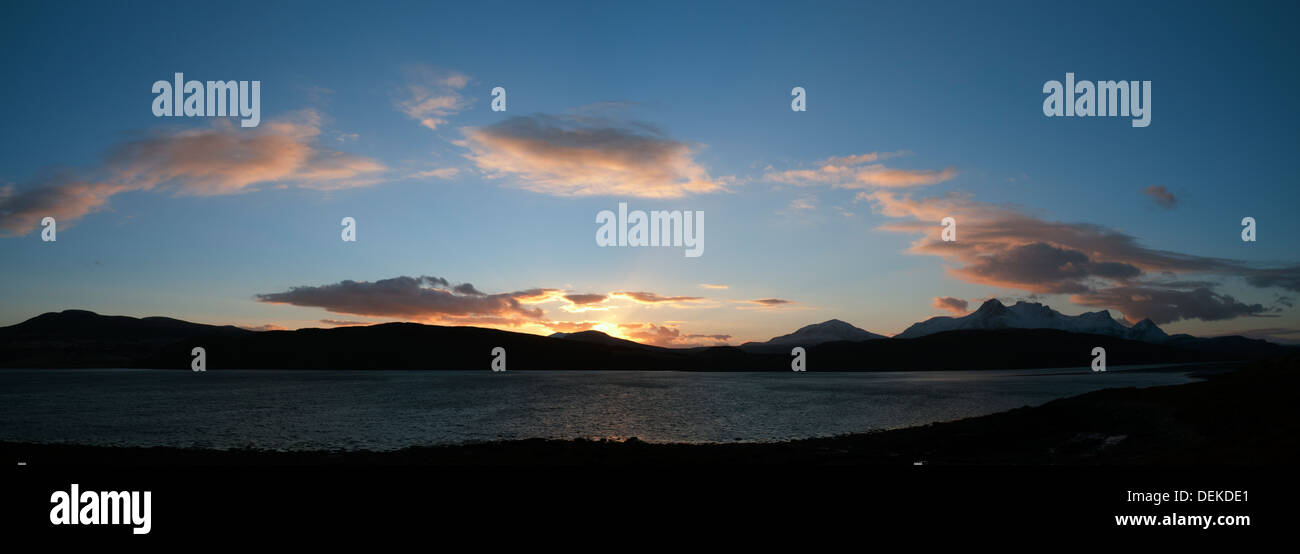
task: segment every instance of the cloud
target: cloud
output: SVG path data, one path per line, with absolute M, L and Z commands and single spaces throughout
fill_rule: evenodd
M 602 304 L 616 296 L 654 305 L 678 305 L 704 299 L 695 297 L 665 296 L 649 292 L 599 294 L 575 293 L 555 288 L 533 288 L 504 293 L 486 293 L 467 283 L 454 283 L 445 278 L 433 276 L 401 276 L 372 282 L 347 280 L 327 285 L 290 287 L 287 291 L 254 295 L 259 302 L 321 308 L 333 313 L 444 325 L 477 326 L 543 334 L 581 331 L 594 329 L 633 340 L 649 340 L 652 344 L 677 345 L 715 344 L 723 342 L 730 337 L 683 334 L 675 323 L 628 323 L 631 334 L 625 333 L 618 323 L 597 321 L 561 321 L 551 319 L 541 305 L 555 303 L 565 312 L 616 309 Z M 321 319 L 322 323 L 334 326 L 368 325 L 373 323 L 335 319 Z
M 463 128 L 465 140 L 458 143 L 471 150 L 467 157 L 491 178 L 511 178 L 514 184 L 526 190 L 558 196 L 583 196 L 608 195 L 654 198 L 676 198 L 688 195 L 724 191 L 726 179 L 714 179 L 694 160 L 695 146 L 668 138 L 654 126 L 637 122 L 622 122 L 604 118 L 570 115 L 514 116 L 489 126 Z
M 374 322 L 370 322 L 350 320 L 326 319 L 320 319 L 319 322 L 333 327 L 362 326 L 374 325 Z
M 636 322 L 638 323 L 623 323 L 618 325 L 618 334 L 630 340 L 656 346 L 669 347 L 715 346 L 724 345 L 730 340 L 731 335 L 721 334 L 684 334 L 677 325 L 665 324 L 659 325 L 652 323 Z
M 548 329 L 552 332 L 558 332 L 571 333 L 592 330 L 601 325 L 601 322 L 593 321 L 567 322 L 569 321 L 556 321 L 547 323 Z
M 274 331 L 289 330 L 286 327 L 275 324 L 264 324 L 266 325 L 252 326 L 239 326 L 240 328 L 252 331 Z
M 148 137 L 119 145 L 109 153 L 107 167 L 117 182 L 133 183 L 146 190 L 161 185 L 183 195 L 210 196 L 243 192 L 252 185 L 270 182 L 285 182 L 307 187 L 331 187 L 346 186 L 348 180 L 386 170 L 384 164 L 369 158 L 319 148 L 315 144 L 321 132 L 321 116 L 312 110 L 305 110 L 283 119 L 266 123 L 253 130 L 238 129 L 226 120 L 216 120 L 211 127 L 202 129 L 157 132 Z
M 953 269 L 953 273 L 969 281 L 1042 293 L 1074 293 L 1088 290 L 1087 280 L 1094 277 L 1116 280 L 1125 280 L 1141 276 L 1141 270 L 1129 263 L 1093 261 L 1086 253 L 1041 242 L 1032 242 L 1025 244 L 1006 245 L 1001 249 L 975 257 L 964 267 Z
M 66 172 L 37 178 L 23 190 L 18 190 L 11 184 L 0 189 L 0 236 L 23 236 L 34 229 L 45 216 L 54 217 L 60 229 L 67 229 L 72 222 L 88 214 L 105 208 L 111 196 L 134 189 L 131 186 L 82 180 Z
M 1260 287 L 1277 287 L 1296 292 L 1300 292 L 1300 265 L 1280 268 L 1254 270 L 1247 278 L 1247 282 L 1253 286 Z
M 729 286 L 725 284 L 718 284 L 700 283 L 699 286 L 704 288 L 724 290 L 729 288 Z
M 863 188 L 855 185 L 862 185 L 880 187 L 909 187 L 934 184 L 950 180 L 957 175 L 955 168 L 946 168 L 942 170 L 909 170 L 884 168 L 883 166 L 869 166 L 858 173 L 855 177 L 856 183 L 840 185 L 845 188 Z
M 1243 304 L 1229 295 L 1218 294 L 1205 287 L 1189 291 L 1138 286 L 1119 286 L 1073 295 L 1070 301 L 1081 305 L 1117 309 L 1123 312 L 1126 318 L 1132 321 L 1148 319 L 1160 324 L 1186 319 L 1198 319 L 1208 321 L 1225 320 L 1245 316 L 1258 316 L 1268 311 L 1262 304 Z
M 418 66 L 407 70 L 411 83 L 404 88 L 402 97 L 397 103 L 398 109 L 425 127 L 434 130 L 447 123 L 447 118 L 465 109 L 469 102 L 461 92 L 471 79 L 462 73 L 439 71 L 426 66 Z
M 563 294 L 562 298 L 569 304 L 560 308 L 566 312 L 575 313 L 591 311 L 606 311 L 612 309 L 612 306 L 603 305 L 611 296 L 604 294 Z
M 544 293 L 545 288 L 491 295 L 466 291 L 460 287 L 447 289 L 448 282 L 443 278 L 424 276 L 417 277 L 401 276 L 372 282 L 347 280 L 331 285 L 291 287 L 288 291 L 255 295 L 256 300 L 268 303 L 321 308 L 334 313 L 376 317 L 387 317 L 434 323 L 462 324 L 481 323 L 514 324 L 541 319 L 543 314 L 540 308 L 527 308 L 524 304 Z
M 950 312 L 955 316 L 959 316 L 968 312 L 968 302 L 965 300 L 947 296 L 943 297 L 935 297 L 932 302 L 933 307 Z
M 1192 255 L 1142 246 L 1134 237 L 1098 225 L 1049 221 L 1023 213 L 1013 208 L 980 203 L 961 193 L 920 199 L 888 189 L 858 192 L 857 199 L 871 203 L 881 214 L 897 220 L 881 226 L 881 230 L 918 235 L 908 252 L 944 258 L 948 274 L 968 282 L 1046 294 L 1071 294 L 1078 304 L 1118 309 L 1132 322 L 1147 317 L 1159 322 L 1193 319 L 1214 320 L 1266 313 L 1261 305 L 1241 302 L 1212 290 L 1218 284 L 1213 280 L 1176 278 L 1181 275 L 1210 275 L 1242 279 L 1254 286 L 1300 290 L 1300 266 L 1263 268 L 1233 260 Z M 947 242 L 940 239 L 940 220 L 951 216 L 957 221 L 958 241 Z
M 954 167 L 940 170 L 911 170 L 891 168 L 875 162 L 907 154 L 901 152 L 871 153 L 848 156 L 827 158 L 812 169 L 794 169 L 782 171 L 769 170 L 765 175 L 766 179 L 781 183 L 805 186 L 819 184 L 826 184 L 841 188 L 857 189 L 876 188 L 901 188 L 934 184 L 950 180 L 958 174 Z
M 739 304 L 738 309 L 757 309 L 764 310 L 785 309 L 795 307 L 796 303 L 794 301 L 780 298 L 763 298 L 757 299 L 734 301 L 735 303 Z
M 816 200 L 814 197 L 805 197 L 794 198 L 787 208 L 793 211 L 811 211 L 817 209 L 815 204 Z
M 649 305 L 659 305 L 677 307 L 702 302 L 707 299 L 703 297 L 683 296 L 663 296 L 650 292 L 643 292 L 619 291 L 610 293 L 609 297 L 619 298 L 633 301 L 637 303 Z
M 90 171 L 94 178 L 82 177 L 67 171 L 40 176 L 20 189 L 10 186 L 0 189 L 0 233 L 10 236 L 27 234 L 45 216 L 55 217 L 60 226 L 107 207 L 110 197 L 130 191 L 156 191 L 191 196 L 209 196 L 241 193 L 265 183 L 291 184 L 303 188 L 326 189 L 373 185 L 387 168 L 377 160 L 317 147 L 321 117 L 310 109 L 251 129 L 238 128 L 222 118 L 206 128 L 157 131 L 109 149 L 104 164 Z
M 1143 193 L 1149 197 L 1157 206 L 1167 209 L 1172 209 L 1175 205 L 1177 201 L 1174 195 L 1163 186 L 1157 185 L 1152 185 L 1143 190 Z
M 470 283 L 463 283 L 452 287 L 453 292 L 463 295 L 474 296 L 486 296 L 486 294 L 478 290 Z
M 574 304 L 579 305 L 598 303 L 605 301 L 609 296 L 602 294 L 565 294 L 564 298 Z
M 453 178 L 459 174 L 459 169 L 450 167 L 430 170 L 420 171 L 410 175 L 408 178 L 418 178 L 425 179 L 429 178 L 438 179 L 449 179 Z

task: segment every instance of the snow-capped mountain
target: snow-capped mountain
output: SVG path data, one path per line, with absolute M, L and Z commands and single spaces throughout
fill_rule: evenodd
M 750 342 L 740 345 L 742 349 L 754 350 L 773 349 L 796 346 L 810 346 L 827 342 L 838 341 L 859 341 L 888 338 L 887 337 L 867 331 L 837 319 L 833 319 L 824 322 L 805 326 L 789 334 L 776 337 L 764 342 Z
M 1041 328 L 1103 335 L 1154 343 L 1163 342 L 1169 338 L 1167 334 L 1147 318 L 1130 328 L 1116 321 L 1104 310 L 1084 313 L 1076 316 L 1065 315 L 1043 304 L 1022 301 L 1008 307 L 996 299 L 989 299 L 974 312 L 962 317 L 935 317 L 912 325 L 894 338 L 914 338 L 952 330 L 979 329 L 1034 329 Z
M 1162 330 L 1153 322 L 1149 319 L 1144 319 L 1128 329 L 1128 334 L 1125 338 L 1147 342 L 1158 343 L 1168 341 L 1171 337 Z

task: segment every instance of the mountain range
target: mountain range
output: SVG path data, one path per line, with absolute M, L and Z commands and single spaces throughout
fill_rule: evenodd
M 1115 321 L 1106 310 L 1088 312 L 1075 316 L 1065 315 L 1043 304 L 1022 301 L 1008 307 L 995 298 L 986 301 L 975 311 L 965 316 L 957 317 L 940 316 L 913 324 L 895 338 L 915 338 L 946 331 L 976 329 L 1053 329 L 1071 332 L 1102 335 L 1156 343 L 1165 342 L 1170 337 L 1149 319 L 1145 319 L 1130 327 Z
M 790 371 L 790 348 L 806 347 L 811 371 L 852 371 L 1066 367 L 1087 367 L 1093 346 L 1105 347 L 1110 365 L 1258 359 L 1283 354 L 1295 349 L 1244 337 L 1199 338 L 1186 335 L 1168 335 L 1148 320 L 1128 328 L 1101 311 L 1069 317 L 1041 304 L 1021 302 L 1009 307 L 992 299 L 967 316 L 930 318 L 889 339 L 835 319 L 801 328 L 789 334 L 733 347 L 662 348 L 613 337 L 597 331 L 554 334 L 550 337 L 475 327 L 450 327 L 409 323 L 285 331 L 253 331 L 231 326 L 207 325 L 160 317 L 105 316 L 82 310 L 47 313 L 0 330 L 0 367 L 27 368 L 120 367 L 189 369 L 192 347 L 204 346 L 210 369 L 487 369 L 495 346 L 508 349 L 507 369 Z

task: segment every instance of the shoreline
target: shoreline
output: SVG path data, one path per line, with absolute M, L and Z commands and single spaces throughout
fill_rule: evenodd
M 691 444 L 579 439 L 530 439 L 450 445 L 413 446 L 391 451 L 305 451 L 219 450 L 167 447 L 91 446 L 0 441 L 0 462 L 8 464 L 83 466 L 518 466 L 757 465 L 780 464 L 844 465 L 1264 465 L 1300 462 L 1300 408 L 1288 394 L 1300 385 L 1300 357 L 1292 356 L 1229 370 L 1209 372 L 1191 383 L 1140 388 L 1109 388 L 989 415 L 908 428 L 777 442 Z M 1174 370 L 1166 366 L 1147 370 Z

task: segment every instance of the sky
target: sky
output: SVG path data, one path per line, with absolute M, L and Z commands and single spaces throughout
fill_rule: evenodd
M 1068 315 L 1103 309 L 1129 324 L 1149 317 L 1169 333 L 1235 334 L 1300 343 L 1300 258 L 1296 253 L 1298 83 L 1295 3 L 1098 2 L 1077 6 L 1021 2 L 838 2 L 256 3 L 4 3 L 0 8 L 0 98 L 9 108 L 0 120 L 0 326 L 63 308 L 279 330 L 402 321 L 494 327 L 532 333 L 593 329 L 667 347 L 762 341 L 832 317 L 887 336 L 929 317 L 967 314 L 988 299 L 1042 302 Z M 260 125 L 242 128 L 238 117 L 156 117 L 152 85 L 179 72 L 188 80 L 260 81 Z M 627 209 L 704 212 L 702 255 L 690 258 L 683 247 L 599 246 L 597 213 Z M 1077 80 L 1150 82 L 1150 125 L 1135 128 L 1128 117 L 1046 117 L 1044 84 Z M 56 241 L 43 241 L 41 220 L 55 217 Z M 1256 220 L 1256 241 L 1241 240 L 1245 216 Z M 803 87 L 806 111 L 792 111 L 793 87 Z M 342 219 L 355 220 L 355 241 L 343 241 Z M 955 220 L 956 241 L 941 240 L 946 217 Z M 505 111 L 493 111 L 494 87 L 505 89 Z

